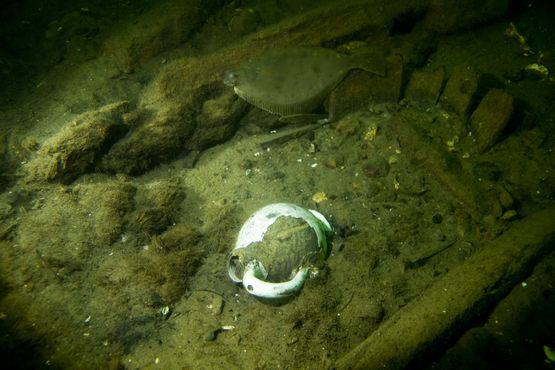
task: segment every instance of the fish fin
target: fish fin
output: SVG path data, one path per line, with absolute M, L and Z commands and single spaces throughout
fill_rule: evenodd
M 306 114 L 302 113 L 303 114 L 297 114 L 287 115 L 280 117 L 279 122 L 290 124 L 296 124 L 310 122 L 315 122 L 326 118 L 329 116 L 326 114 L 310 113 Z

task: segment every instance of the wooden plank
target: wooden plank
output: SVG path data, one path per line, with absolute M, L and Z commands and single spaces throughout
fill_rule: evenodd
M 419 297 L 395 313 L 365 340 L 336 362 L 335 369 L 402 369 L 416 362 L 428 353 L 441 347 L 447 340 L 461 334 L 468 323 L 478 315 L 494 305 L 531 271 L 534 265 L 547 253 L 553 250 L 555 239 L 555 206 L 538 212 L 518 221 L 506 232 L 494 241 L 485 243 L 479 251 L 462 264 L 445 275 Z

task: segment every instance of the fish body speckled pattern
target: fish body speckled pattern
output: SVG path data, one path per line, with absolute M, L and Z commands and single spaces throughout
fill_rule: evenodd
M 271 113 L 283 116 L 311 113 L 319 106 L 331 91 L 346 75 L 352 69 L 359 68 L 378 75 L 385 75 L 385 69 L 384 64 L 375 58 L 341 54 L 333 50 L 320 47 L 296 47 L 292 48 L 273 50 L 259 57 L 249 60 L 237 69 L 227 72 L 224 78 L 224 83 L 229 86 L 233 86 L 236 94 L 243 99 L 255 106 Z

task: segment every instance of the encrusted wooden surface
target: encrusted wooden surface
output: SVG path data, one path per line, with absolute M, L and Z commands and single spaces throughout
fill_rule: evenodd
M 469 320 L 493 305 L 499 300 L 530 271 L 536 262 L 552 249 L 555 241 L 555 207 L 551 207 L 531 215 L 515 223 L 513 227 L 492 242 L 488 243 L 478 252 L 457 268 L 453 269 L 415 300 L 395 313 L 389 320 L 384 323 L 364 341 L 335 363 L 336 369 L 402 369 L 418 360 L 424 354 L 440 345 L 445 339 L 457 335 Z

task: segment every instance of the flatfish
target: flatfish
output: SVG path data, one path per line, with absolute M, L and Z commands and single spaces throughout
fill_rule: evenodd
M 271 113 L 283 116 L 288 116 L 311 113 L 318 108 L 337 84 L 342 81 L 348 72 L 352 69 L 362 69 L 378 75 L 385 75 L 385 62 L 383 58 L 375 55 L 361 54 L 351 55 L 341 54 L 333 50 L 320 47 L 296 47 L 292 48 L 273 50 L 259 57 L 249 60 L 237 69 L 227 72 L 224 78 L 224 84 L 233 87 L 236 94 L 243 99 L 255 106 Z

